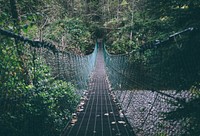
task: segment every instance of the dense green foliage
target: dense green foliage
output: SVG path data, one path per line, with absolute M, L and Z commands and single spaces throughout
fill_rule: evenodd
M 95 38 L 104 37 L 109 52 L 113 54 L 125 53 L 136 50 L 142 45 L 152 41 L 165 39 L 171 34 L 189 27 L 200 28 L 200 0 L 103 0 L 19 0 L 0 0 L 0 27 L 4 29 L 12 31 L 35 40 L 45 40 L 54 44 L 60 49 L 74 52 L 80 54 L 87 54 L 92 51 Z M 6 37 L 0 36 L 0 51 L 0 135 L 10 132 L 6 135 L 27 135 L 27 133 L 33 131 L 32 135 L 57 135 L 63 127 L 68 117 L 75 107 L 78 99 L 75 95 L 73 85 L 62 81 L 58 81 L 52 78 L 50 74 L 50 69 L 44 64 L 42 59 L 38 56 L 34 59 L 34 50 L 29 48 L 29 46 L 24 47 L 24 43 L 20 43 Z M 176 89 L 179 91 L 186 89 L 196 92 L 199 90 L 200 76 L 200 63 L 193 58 L 200 58 L 199 53 L 200 35 L 198 31 L 188 36 L 181 36 L 173 42 L 163 48 L 156 50 L 149 50 L 139 55 L 137 53 L 132 56 L 131 62 L 140 66 L 146 76 L 153 77 L 163 81 L 154 88 L 161 88 Z M 185 101 L 177 110 L 170 112 L 167 119 L 174 120 L 183 120 L 190 125 L 186 128 L 186 135 L 199 135 L 200 133 L 198 129 L 200 116 L 199 103 L 199 98 L 195 98 L 189 101 Z M 200 94 L 196 93 L 198 97 Z M 179 102 L 175 104 L 179 105 Z
M 133 67 L 134 66 L 140 70 L 135 73 L 145 74 L 138 83 L 143 83 L 147 88 L 158 89 L 162 89 L 177 90 L 178 93 L 184 90 L 190 91 L 197 96 L 188 101 L 188 97 L 183 99 L 184 102 L 177 101 L 169 104 L 178 106 L 178 108 L 166 114 L 166 120 L 177 121 L 182 121 L 185 127 L 183 128 L 185 133 L 179 135 L 200 135 L 199 128 L 200 110 L 198 105 L 200 100 L 199 98 L 200 68 L 200 64 L 197 58 L 200 58 L 199 51 L 200 50 L 199 46 L 200 42 L 199 39 L 200 33 L 198 32 L 191 33 L 185 36 L 180 36 L 173 39 L 162 47 L 157 49 L 148 50 L 139 55 L 136 51 L 132 56 Z M 105 22 L 104 25 L 107 31 L 106 38 L 107 49 L 113 54 L 126 53 L 132 51 L 134 51 L 146 43 L 151 44 L 156 40 L 163 40 L 167 39 L 169 35 L 189 27 L 200 28 L 200 16 L 198 16 L 200 9 L 200 2 L 197 0 L 192 1 L 188 0 L 181 1 L 175 0 L 141 0 L 137 1 L 131 0 L 125 0 L 119 1 L 117 13 L 113 10 L 116 16 Z
M 200 107 L 199 105 L 200 101 L 199 97 L 200 95 L 199 91 L 200 75 L 199 76 L 200 69 L 200 64 L 198 60 L 199 56 L 200 58 L 199 52 L 200 48 L 199 47 L 200 42 L 199 39 L 199 33 L 190 36 L 189 39 L 182 44 L 182 48 L 170 49 L 171 53 L 165 61 L 163 62 L 165 67 L 163 70 L 163 75 L 162 79 L 169 84 L 173 85 L 175 89 L 176 86 L 177 91 L 185 90 L 186 89 L 194 95 L 192 99 L 184 98 L 180 101 L 170 103 L 170 104 L 178 106 L 178 108 L 174 110 L 164 114 L 166 118 L 165 119 L 169 121 L 182 121 L 184 127 L 185 133 L 181 134 L 184 135 L 196 136 L 200 135 L 199 126 L 200 128 L 200 121 L 199 123 L 200 117 Z M 166 65 L 170 65 L 167 68 Z M 167 79 L 165 78 L 168 77 Z M 171 81 L 169 80 L 172 79 Z
M 54 79 L 50 74 L 51 69 L 44 64 L 44 59 L 39 56 L 36 49 L 32 48 L 28 45 L 7 37 L 0 35 L 0 107 L 0 135 L 15 136 L 54 136 L 59 135 L 69 120 L 70 116 L 74 112 L 79 100 L 79 98 L 73 85 L 64 81 Z M 42 31 L 45 25 L 46 17 L 52 18 L 53 14 L 48 15 L 44 12 L 50 13 L 51 9 L 43 12 L 41 8 L 46 5 L 53 6 L 52 2 L 42 1 L 28 1 L 24 0 L 16 2 L 16 11 L 11 10 L 13 0 L 8 1 L 1 1 L 0 20 L 0 24 L 1 28 L 19 33 L 31 39 L 35 39 L 42 40 Z M 11 12 L 18 13 L 18 15 L 14 14 Z
M 91 35 L 88 29 L 84 23 L 79 19 L 69 18 L 64 18 L 66 19 L 56 21 L 50 24 L 45 30 L 45 33 L 44 31 L 46 41 L 53 41 L 55 45 L 60 45 L 63 50 L 68 51 L 72 51 L 77 54 L 82 54 L 80 53 L 88 54 L 92 52 L 93 42 L 91 38 Z M 62 38 L 62 42 L 61 40 Z
M 107 43 L 110 47 L 111 52 L 122 53 L 127 52 L 127 49 L 132 50 L 143 44 L 157 39 L 161 39 L 165 38 L 169 35 L 188 27 L 199 27 L 199 21 L 200 19 L 198 15 L 200 8 L 199 6 L 200 4 L 198 1 L 191 1 L 187 0 L 183 1 L 169 0 L 170 1 L 157 0 L 153 1 L 145 0 L 141 0 L 137 1 L 125 0 L 129 4 L 119 6 L 120 13 L 117 18 L 111 19 L 103 25 L 113 29 L 109 29 L 106 37 Z
M 78 102 L 78 98 L 75 92 L 75 88 L 70 84 L 63 81 L 53 79 L 50 74 L 50 70 L 43 62 L 38 56 L 35 60 L 33 65 L 32 59 L 34 54 L 30 53 L 28 48 L 23 48 L 17 49 L 27 53 L 19 56 L 14 43 L 13 40 L 10 40 L 4 37 L 0 37 L 2 42 L 0 48 L 1 55 L 0 60 L 1 60 L 0 67 L 1 71 L 0 82 L 0 91 L 1 89 L 0 98 L 0 127 L 1 125 L 0 133 L 1 135 L 18 136 L 24 136 L 28 135 L 32 136 L 39 135 L 53 135 L 51 136 L 59 135 L 62 130 L 69 119 L 72 113 L 75 109 Z M 25 75 L 25 70 L 27 72 Z

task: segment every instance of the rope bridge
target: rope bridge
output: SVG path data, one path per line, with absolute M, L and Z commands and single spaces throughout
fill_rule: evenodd
M 127 136 L 133 136 L 135 135 L 132 129 L 132 128 L 122 112 L 122 111 L 119 106 L 116 105 L 115 101 L 115 97 L 111 93 L 109 89 L 109 86 L 104 65 L 104 60 L 103 55 L 102 46 L 100 43 L 99 47 L 100 46 L 98 50 L 96 66 L 93 74 L 90 80 L 90 84 L 88 89 L 78 106 L 76 113 L 75 112 L 71 121 L 66 127 L 63 133 L 62 132 L 62 136 L 96 136 L 120 136 L 118 135 Z
M 169 36 L 169 38 L 162 40 L 158 40 L 144 45 L 135 51 L 125 54 L 113 55 L 108 53 L 105 45 L 104 54 L 107 71 L 112 91 L 115 95 L 125 114 L 133 127 L 135 133 L 139 135 L 180 135 L 186 132 L 184 128 L 189 124 L 181 122 L 184 120 L 170 122 L 164 120 L 164 116 L 162 114 L 176 109 L 181 104 L 182 104 L 199 96 L 193 92 L 194 85 L 200 81 L 199 73 L 200 66 L 199 57 L 199 48 L 197 44 L 189 42 L 183 39 L 192 39 L 195 33 L 193 28 L 189 28 Z M 191 35 L 188 37 L 184 34 L 190 32 Z M 178 102 L 178 105 L 174 105 L 175 102 Z
M 49 43 L 37 41 L 33 41 L 24 37 L 15 34 L 11 32 L 0 29 L 0 33 L 9 37 L 11 37 L 18 41 L 21 41 L 25 43 L 25 49 L 27 49 L 22 52 L 27 52 L 31 54 L 32 59 L 33 63 L 33 69 L 37 68 L 36 60 L 39 59 L 51 68 L 52 76 L 57 79 L 61 79 L 68 82 L 72 82 L 79 91 L 78 92 L 82 97 L 79 105 L 78 105 L 76 113 L 73 114 L 72 119 L 68 124 L 61 135 L 65 136 L 67 135 L 71 136 L 72 135 L 80 136 L 84 135 L 86 136 L 91 135 L 102 136 L 106 135 L 107 136 L 118 135 L 131 136 L 135 135 L 132 128 L 127 120 L 124 116 L 121 110 L 115 103 L 115 98 L 111 95 L 105 71 L 102 47 L 97 48 L 98 46 L 96 45 L 92 54 L 86 56 L 82 56 L 73 54 L 60 50 L 55 46 Z M 98 57 L 97 62 L 96 61 L 96 56 Z M 95 70 L 94 70 L 95 62 L 96 64 Z M 98 49 L 98 54 L 96 53 Z M 92 75 L 93 69 L 94 71 Z
M 189 28 L 169 36 L 166 40 L 157 40 L 151 43 L 143 45 L 137 50 L 128 54 L 114 55 L 109 54 L 105 47 L 96 45 L 92 54 L 86 56 L 82 56 L 59 50 L 57 47 L 49 43 L 42 41 L 33 41 L 27 38 L 15 34 L 11 32 L 0 29 L 0 33 L 5 36 L 14 38 L 25 43 L 27 51 L 31 53 L 33 62 L 39 59 L 43 60 L 42 62 L 50 67 L 54 78 L 61 79 L 73 83 L 78 90 L 88 90 L 86 91 L 80 91 L 82 98 L 75 114 L 73 114 L 72 119 L 66 127 L 61 135 L 64 136 L 69 135 L 94 135 L 92 136 L 99 135 L 125 135 L 156 135 L 160 134 L 177 135 L 184 133 L 182 128 L 188 124 L 182 124 L 181 121 L 170 122 L 164 121 L 160 113 L 170 111 L 178 107 L 169 103 L 170 102 L 177 102 L 181 103 L 197 96 L 190 91 L 194 84 L 200 81 L 198 70 L 200 69 L 200 62 L 195 61 L 199 59 L 199 47 L 190 46 L 192 45 L 183 39 L 185 38 L 179 38 L 183 33 L 193 32 L 194 28 Z M 104 68 L 104 61 L 105 62 L 106 72 Z M 33 64 L 34 69 L 37 67 Z
M 97 50 L 97 45 L 96 45 L 92 54 L 84 56 L 73 54 L 66 52 L 59 52 L 54 55 L 54 54 L 48 51 L 45 52 L 43 56 L 44 56 L 45 59 L 48 66 L 51 67 L 53 76 L 66 81 L 70 82 L 75 85 L 77 89 L 82 89 L 80 90 L 86 89 L 88 88 L 88 84 L 91 73 L 93 71 L 96 58 Z
M 0 30 L 0 34 L 4 35 L 8 37 L 11 37 L 19 41 L 24 42 L 24 46 L 28 46 L 26 51 L 33 55 L 32 56 L 33 61 L 37 60 L 38 59 L 43 59 L 41 61 L 51 68 L 52 76 L 57 79 L 61 79 L 70 82 L 75 85 L 76 88 L 80 90 L 87 89 L 88 85 L 88 83 L 91 73 L 94 68 L 96 58 L 97 50 L 97 45 L 95 46 L 93 51 L 91 54 L 87 55 L 79 55 L 73 54 L 69 52 L 63 51 L 58 48 L 54 45 L 50 43 L 43 41 L 34 41 L 22 36 L 14 34 L 13 32 L 8 31 L 1 29 Z

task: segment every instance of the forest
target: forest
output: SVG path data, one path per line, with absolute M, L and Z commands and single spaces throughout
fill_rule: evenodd
M 191 34 L 180 36 L 172 40 L 171 45 L 176 45 L 161 49 L 163 53 L 162 63 L 152 66 L 149 71 L 156 71 L 162 67 L 162 86 L 167 85 L 180 91 L 186 88 L 199 97 L 188 101 L 184 100 L 178 101 L 177 105 L 182 105 L 177 109 L 169 113 L 164 113 L 166 116 L 166 120 L 181 120 L 184 118 L 186 123 L 188 124 L 183 135 L 200 136 L 200 93 L 199 89 L 200 85 L 200 61 L 192 58 L 200 58 L 200 31 L 200 0 L 0 0 L 0 98 L 0 135 L 5 136 L 28 136 L 47 136 L 58 136 L 64 128 L 66 124 L 70 119 L 71 115 L 75 110 L 80 100 L 80 96 L 76 94 L 76 88 L 74 84 L 63 80 L 57 79 L 51 75 L 51 68 L 45 64 L 44 59 L 40 57 L 35 57 L 35 49 L 18 39 L 12 38 L 7 35 L 2 34 L 2 31 L 7 31 L 25 37 L 34 41 L 44 41 L 50 43 L 62 51 L 65 51 L 80 55 L 89 55 L 94 49 L 95 43 L 97 39 L 103 39 L 107 49 L 110 54 L 127 54 L 133 51 L 137 51 L 142 46 L 146 44 L 153 44 L 157 41 L 164 40 L 175 33 L 191 27 L 194 31 Z M 130 57 L 132 62 L 146 64 L 155 57 L 154 51 L 149 50 L 141 55 L 136 54 Z M 177 63 L 180 59 L 184 61 L 180 63 L 189 64 L 188 68 L 183 68 Z M 169 79 L 173 76 L 173 80 L 178 80 L 179 86 Z M 180 72 L 186 73 L 180 77 Z M 171 61 L 173 65 L 169 65 Z

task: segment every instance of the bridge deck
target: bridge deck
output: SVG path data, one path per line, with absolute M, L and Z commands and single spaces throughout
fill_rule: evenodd
M 89 88 L 87 96 L 87 100 L 84 101 L 84 106 L 83 111 L 78 112 L 77 115 L 78 115 L 77 120 L 77 122 L 75 118 L 71 121 L 76 123 L 71 123 L 67 126 L 63 136 L 121 136 L 133 136 L 134 134 L 130 125 L 127 121 L 119 112 L 119 108 L 118 108 L 113 100 L 113 98 L 110 94 L 109 88 L 108 86 L 108 82 L 106 79 L 106 71 L 105 71 L 103 55 L 102 47 L 100 47 L 98 51 L 96 65 L 93 75 L 91 79 Z

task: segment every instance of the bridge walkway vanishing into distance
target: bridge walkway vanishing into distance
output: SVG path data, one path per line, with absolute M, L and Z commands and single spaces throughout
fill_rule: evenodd
M 176 33 L 163 40 L 157 40 L 140 46 L 139 48 L 125 54 L 112 55 L 107 52 L 107 48 L 103 48 L 101 41 L 98 46 L 96 45 L 93 52 L 88 55 L 77 55 L 61 50 L 53 44 L 43 41 L 34 41 L 6 30 L 0 29 L 0 34 L 10 37 L 23 42 L 26 50 L 23 52 L 29 52 L 32 56 L 32 61 L 35 62 L 36 58 L 46 65 L 51 68 L 51 74 L 53 78 L 70 82 L 76 87 L 77 95 L 81 95 L 81 99 L 76 111 L 62 132 L 60 136 L 129 136 L 140 135 L 144 136 L 155 135 L 180 135 L 186 132 L 184 128 L 188 128 L 188 124 L 181 120 L 169 121 L 164 120 L 160 113 L 168 113 L 193 100 L 199 97 L 199 84 L 200 80 L 199 71 L 200 67 L 199 42 L 194 43 L 188 40 L 193 38 L 199 39 L 198 34 L 200 30 L 192 28 L 188 28 Z M 190 35 L 182 38 L 180 35 L 190 32 Z M 195 108 L 194 113 L 198 112 Z M 35 65 L 32 68 L 37 69 Z
M 77 115 L 74 115 L 72 120 L 66 128 L 64 132 L 63 136 L 134 136 L 134 133 L 132 128 L 128 122 L 119 106 L 120 105 L 116 105 L 116 100 L 109 89 L 109 82 L 106 73 L 102 46 L 100 43 L 98 50 L 95 69 L 89 83 L 89 89 L 85 94 L 85 98 L 81 102 L 83 107 L 78 107 L 83 109 L 77 111 Z

